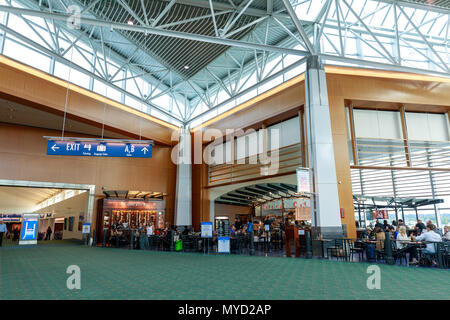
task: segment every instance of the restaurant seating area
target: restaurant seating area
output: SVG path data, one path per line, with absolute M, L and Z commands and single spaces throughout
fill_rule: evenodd
M 450 241 L 445 239 L 441 242 L 419 241 L 406 241 L 401 249 L 392 235 L 387 233 L 389 239 L 380 239 L 365 237 L 361 237 L 357 239 L 344 238 L 336 239 L 309 239 L 311 245 L 306 245 L 306 236 L 298 236 L 297 244 L 293 243 L 290 247 L 292 256 L 307 257 L 309 250 L 313 259 L 323 259 L 350 262 L 361 262 L 387 264 L 406 266 L 436 267 L 442 269 L 450 267 L 449 261 L 450 257 Z M 100 246 L 106 247 L 139 250 L 186 252 L 213 255 L 218 255 L 218 237 L 208 238 L 202 238 L 200 232 L 191 232 L 184 234 L 177 231 L 161 229 L 156 234 L 148 236 L 139 234 L 134 230 L 123 230 L 107 239 Z M 287 257 L 285 233 L 277 229 L 269 232 L 260 232 L 253 234 L 253 242 L 250 233 L 241 230 L 230 237 L 230 254 L 234 255 Z M 417 254 L 418 264 L 411 263 L 411 252 Z M 426 249 L 428 245 L 434 246 L 434 253 L 429 253 Z M 311 232 L 306 227 L 306 233 Z

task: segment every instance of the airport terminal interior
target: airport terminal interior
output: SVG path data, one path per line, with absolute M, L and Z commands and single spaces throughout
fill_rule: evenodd
M 450 0 L 0 0 L 0 300 L 23 299 L 289 300 L 318 299 L 335 300 L 450 299 Z

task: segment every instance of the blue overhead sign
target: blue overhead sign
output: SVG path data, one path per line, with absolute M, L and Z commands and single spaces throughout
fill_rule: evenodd
M 49 140 L 47 147 L 47 155 L 79 156 L 117 157 L 144 158 L 152 158 L 152 144 L 144 144 L 122 143 L 110 142 L 84 141 L 53 141 Z

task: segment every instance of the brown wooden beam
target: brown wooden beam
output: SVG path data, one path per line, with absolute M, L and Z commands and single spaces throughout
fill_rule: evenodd
M 409 167 L 411 167 L 411 158 L 409 146 L 407 128 L 405 111 L 405 107 L 403 106 L 401 107 L 400 108 L 400 112 L 402 129 L 402 133 L 404 144 L 405 153 L 407 165 Z
M 357 155 L 357 151 L 356 136 L 354 122 L 353 106 L 351 103 L 349 107 L 348 106 L 349 114 L 350 129 L 352 146 L 353 162 L 356 166 L 357 165 L 359 164 L 359 160 Z
M 20 104 L 28 107 L 34 109 L 45 112 L 62 117 L 64 117 L 64 112 L 60 110 L 41 104 L 32 101 L 16 96 L 8 94 L 4 92 L 0 92 L 0 98 L 6 100 Z M 125 131 L 115 127 L 110 126 L 105 124 L 103 129 L 105 130 L 117 133 L 133 139 L 154 140 L 156 145 L 171 146 L 167 144 L 157 139 L 153 139 L 149 137 L 139 137 L 139 135 Z M 104 124 L 85 118 L 66 112 L 66 118 L 75 121 L 89 125 L 101 129 Z
M 303 108 L 299 111 L 298 115 L 299 117 L 301 136 L 301 155 L 302 161 L 301 166 L 303 167 L 307 167 L 306 147 L 305 129 L 304 120 L 305 113 L 304 112 L 304 108 Z

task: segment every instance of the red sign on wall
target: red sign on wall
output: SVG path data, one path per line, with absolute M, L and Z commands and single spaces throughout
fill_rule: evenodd
M 342 219 L 345 218 L 344 208 L 340 208 L 340 215 Z

